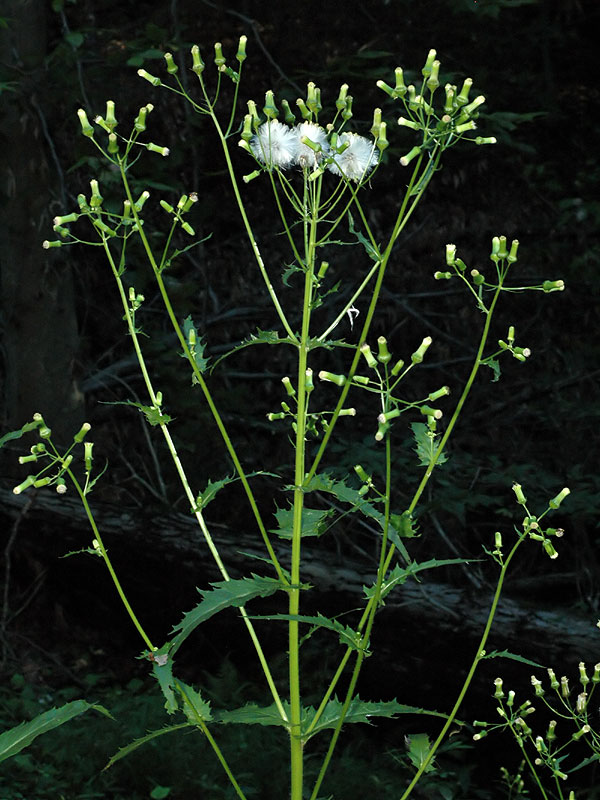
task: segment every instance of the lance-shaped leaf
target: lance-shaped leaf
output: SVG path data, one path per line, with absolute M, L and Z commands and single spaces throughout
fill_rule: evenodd
M 517 654 L 514 654 L 506 650 L 500 651 L 493 651 L 481 657 L 486 659 L 499 658 L 505 658 L 539 668 L 546 669 L 546 666 Z
M 109 769 L 115 763 L 128 755 L 139 747 L 156 738 L 164 734 L 192 727 L 191 723 L 182 723 L 176 725 L 170 726 L 151 732 L 144 736 L 119 749 L 115 755 L 113 755 L 103 770 Z
M 289 727 L 290 708 L 289 703 L 284 702 L 283 707 L 288 719 L 282 717 L 277 707 L 274 703 L 267 707 L 261 707 L 253 703 L 250 703 L 242 707 L 237 709 L 215 712 L 214 716 L 214 720 L 222 723 L 245 724 L 256 724 L 266 726 L 278 726 Z
M 153 674 L 156 679 L 165 698 L 165 708 L 169 714 L 173 714 L 178 708 L 177 698 L 174 691 L 175 681 L 172 673 L 173 663 L 172 658 L 168 656 L 169 646 L 165 645 L 160 650 L 153 653 Z
M 170 654 L 173 655 L 176 651 L 197 626 L 224 609 L 232 607 L 241 607 L 254 598 L 268 596 L 283 588 L 287 588 L 279 580 L 266 577 L 261 577 L 253 574 L 252 577 L 234 580 L 211 583 L 212 589 L 208 590 L 198 590 L 202 597 L 202 601 L 194 608 L 185 614 L 180 622 L 174 627 L 172 632 L 177 634 L 171 643 Z
M 339 638 L 341 644 L 357 651 L 361 649 L 362 637 L 360 633 L 349 626 L 342 625 L 338 620 L 326 617 L 319 613 L 315 616 L 301 615 L 294 615 L 281 613 L 272 615 L 252 615 L 251 619 L 279 620 L 286 621 L 296 621 L 314 626 L 305 638 L 308 638 L 319 627 L 331 630 L 338 634 Z
M 196 499 L 196 510 L 203 510 L 214 498 L 220 490 L 229 484 L 240 480 L 239 476 L 233 475 L 215 481 L 209 480 L 206 489 L 199 494 Z M 246 478 L 250 478 L 259 475 L 274 477 L 279 477 L 277 474 L 260 470 L 246 474 Z
M 0 448 L 5 445 L 8 441 L 15 440 L 20 438 L 27 433 L 32 431 L 41 426 L 41 422 L 36 420 L 27 423 L 20 429 L 16 431 L 12 431 L 6 434 L 0 438 Z
M 471 559 L 444 559 L 440 560 L 432 559 L 425 562 L 412 562 L 408 567 L 402 567 L 398 565 L 384 578 L 381 589 L 380 602 L 391 591 L 398 585 L 402 585 L 410 577 L 414 577 L 417 573 L 434 568 L 439 567 L 471 563 Z M 368 600 L 374 595 L 376 586 L 363 586 L 363 590 Z
M 302 510 L 302 537 L 311 536 L 321 536 L 325 531 L 327 527 L 327 520 L 334 513 L 332 509 L 325 510 L 319 509 L 312 509 L 305 507 Z M 285 539 L 292 539 L 293 517 L 294 512 L 292 507 L 286 509 L 277 509 L 275 516 L 277 521 L 278 527 L 270 531 Z
M 98 711 L 111 718 L 110 712 L 102 706 L 97 704 L 91 704 L 83 700 L 78 700 L 67 703 L 59 708 L 53 708 L 39 715 L 35 719 L 23 723 L 0 734 L 0 762 L 15 755 L 28 746 L 40 735 L 46 733 L 78 716 L 84 712 L 91 709 Z
M 210 703 L 202 698 L 199 692 L 189 685 L 177 679 L 176 687 L 183 700 L 183 710 L 190 723 L 197 725 L 200 721 L 209 722 L 212 720 L 212 713 Z

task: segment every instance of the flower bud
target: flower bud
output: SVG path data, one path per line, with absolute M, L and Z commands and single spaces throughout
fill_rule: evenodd
M 89 138 L 93 138 L 94 130 L 87 117 L 87 115 L 84 109 L 80 108 L 77 112 L 81 126 L 83 135 Z
M 378 423 L 384 424 L 397 417 L 402 413 L 401 409 L 395 408 L 387 412 L 379 414 L 378 419 Z
M 402 116 L 400 116 L 397 121 L 397 124 L 400 126 L 407 127 L 414 130 L 420 130 L 422 127 L 422 125 L 414 121 L 408 119 Z
M 348 95 L 346 99 L 346 106 L 344 110 L 341 115 L 343 120 L 346 122 L 352 118 L 353 114 L 352 110 L 353 98 L 352 96 Z
M 142 193 L 134 204 L 134 207 L 136 211 L 140 212 L 148 198 L 149 198 L 150 194 L 146 189 Z
M 146 128 L 146 118 L 147 114 L 152 110 L 153 106 L 150 104 L 140 108 L 138 115 L 134 121 L 134 127 L 136 131 L 143 132 Z
M 86 472 L 91 472 L 92 466 L 93 457 L 92 453 L 93 447 L 93 442 L 84 442 L 84 460 Z
M 585 712 L 587 704 L 587 699 L 588 695 L 585 691 L 578 695 L 576 703 L 576 713 L 581 714 Z
M 382 80 L 378 80 L 376 83 L 377 87 L 384 91 L 389 96 L 394 100 L 397 96 L 395 90 L 390 86 Z M 336 107 L 338 107 L 339 98 L 336 102 Z M 344 104 L 339 110 L 342 110 L 345 106 L 345 101 Z
M 435 402 L 442 397 L 446 396 L 450 394 L 450 389 L 448 386 L 444 386 L 439 389 L 433 392 L 428 395 L 428 400 L 431 402 Z
M 517 252 L 519 244 L 519 240 L 513 240 L 511 243 L 511 248 L 506 260 L 510 263 L 515 263 L 517 260 Z
M 311 368 L 307 368 L 305 372 L 305 391 L 308 393 L 312 392 L 314 388 L 313 377 L 313 371 Z
M 53 226 L 54 230 L 63 225 L 71 222 L 75 222 L 78 218 L 78 214 L 74 213 L 66 215 L 60 216 L 56 216 L 53 220 Z
M 542 286 L 544 292 L 547 293 L 554 291 L 563 291 L 565 287 L 564 280 L 559 280 L 555 281 L 545 280 Z
M 85 422 L 77 433 L 73 437 L 74 442 L 78 443 L 82 442 L 85 437 L 91 428 L 91 423 Z
M 460 92 L 456 98 L 457 105 L 462 106 L 466 105 L 468 102 L 468 98 L 473 82 L 472 78 L 465 78 L 464 82 Z
M 433 70 L 433 65 L 437 54 L 435 49 L 430 49 L 427 58 L 426 62 L 422 70 L 422 75 L 426 78 L 430 76 Z
M 292 126 L 296 124 L 296 118 L 291 109 L 289 103 L 286 99 L 280 100 L 284 111 L 284 120 L 287 125 Z
M 450 115 L 453 111 L 455 107 L 456 99 L 456 87 L 450 84 L 446 84 L 445 89 L 446 96 L 445 101 L 444 110 L 445 114 Z
M 370 378 L 367 376 L 357 375 L 352 376 L 352 381 L 359 385 L 363 386 L 367 386 L 370 382 Z
M 417 350 L 411 355 L 411 360 L 413 364 L 421 363 L 423 359 L 426 352 L 432 343 L 432 338 L 428 336 L 424 338 L 421 344 Z
M 288 376 L 284 376 L 281 380 L 285 388 L 287 395 L 291 397 L 296 397 L 296 392 L 293 386 L 292 386 L 290 378 Z
M 522 486 L 518 483 L 514 483 L 512 488 L 515 493 L 517 500 L 519 504 L 525 505 L 527 501 L 522 490 Z
M 438 420 L 442 418 L 443 414 L 442 410 L 429 407 L 429 406 L 424 405 L 419 408 L 420 413 L 429 417 L 433 417 L 434 419 Z
M 136 72 L 139 76 L 146 80 L 154 86 L 161 86 L 161 81 L 159 77 L 154 76 L 149 73 L 144 69 L 140 69 Z
M 432 93 L 439 87 L 439 75 L 440 61 L 436 59 L 432 64 L 431 73 L 426 81 L 426 85 Z
M 307 86 L 307 97 L 306 104 L 309 110 L 316 115 L 322 110 L 320 90 L 313 82 L 309 82 Z
M 187 222 L 182 222 L 181 225 L 182 230 L 188 234 L 188 235 L 193 236 L 195 235 L 195 231 L 193 227 Z
M 561 692 L 562 697 L 566 699 L 570 695 L 570 690 L 567 677 L 563 676 L 560 680 L 560 684 Z
M 377 340 L 378 346 L 378 359 L 380 363 L 386 364 L 390 361 L 392 357 L 388 349 L 387 345 L 387 341 L 384 336 L 380 336 Z
M 246 53 L 247 35 L 243 35 L 239 37 L 238 49 L 236 55 L 236 59 L 241 65 L 245 61 L 247 57 Z
M 360 348 L 360 352 L 364 357 L 367 362 L 368 366 L 373 369 L 377 367 L 377 362 L 371 351 L 370 347 L 367 343 L 363 343 L 363 344 Z
M 381 124 L 382 124 L 381 113 L 381 108 L 375 108 L 373 112 L 373 118 L 372 125 L 370 129 L 371 135 L 375 138 L 378 136 Z
M 464 116 L 471 116 L 475 112 L 477 108 L 485 102 L 485 96 L 481 95 L 476 97 L 472 102 L 465 106 L 462 111 L 461 118 Z
M 502 537 L 502 533 L 498 531 L 496 531 L 494 535 L 494 539 L 495 547 L 496 551 L 500 551 L 502 549 L 503 543 Z
M 110 133 L 108 137 L 108 152 L 113 155 L 119 152 L 119 146 L 117 136 L 115 133 Z
M 485 277 L 476 269 L 472 269 L 470 273 L 474 284 L 478 286 L 482 285 L 485 281 Z
M 322 261 L 317 276 L 318 279 L 321 280 L 324 278 L 329 267 L 329 262 L 325 261 Z
M 570 493 L 570 488 L 566 487 L 561 490 L 561 492 L 548 502 L 551 509 L 558 509 L 562 502 Z
M 33 485 L 37 477 L 33 475 L 29 475 L 22 483 L 18 485 L 13 488 L 13 492 L 15 495 L 19 495 L 28 488 Z
M 337 375 L 323 370 L 318 373 L 319 380 L 328 382 L 332 382 L 341 387 L 346 383 L 346 377 L 343 375 Z
M 542 683 L 536 676 L 532 675 L 531 678 L 531 682 L 534 688 L 536 696 L 543 696 L 545 693 L 543 688 Z
M 389 147 L 389 142 L 387 138 L 387 124 L 384 122 L 382 122 L 379 127 L 379 132 L 377 136 L 376 145 L 379 151 L 382 152 Z
M 456 249 L 457 249 L 455 244 L 446 244 L 446 262 L 448 266 L 454 266 L 456 258 Z
M 407 88 L 404 82 L 403 71 L 401 67 L 397 67 L 395 70 L 395 87 L 394 91 L 397 96 L 402 97 L 406 94 Z
M 276 119 L 279 113 L 275 103 L 273 90 L 268 90 L 265 95 L 265 104 L 262 110 L 265 115 L 268 119 Z
M 356 408 L 352 407 L 350 408 L 346 408 L 340 409 L 339 414 L 340 417 L 345 416 L 356 416 Z
M 461 124 L 460 124 L 455 127 L 455 134 L 461 134 L 467 132 L 467 131 L 476 129 L 477 125 L 473 120 L 470 120 Z
M 32 454 L 27 456 L 21 456 L 17 459 L 19 464 L 23 464 L 31 462 L 37 462 L 39 456 L 35 453 Z
M 355 471 L 360 480 L 366 483 L 371 481 L 371 477 L 365 471 L 361 465 L 355 465 L 354 468 Z
M 215 65 L 220 69 L 226 64 L 226 60 L 222 52 L 222 43 L 218 42 L 214 44 L 214 50 L 215 54 L 214 61 Z
M 379 442 L 383 440 L 385 436 L 389 429 L 389 423 L 379 423 L 377 432 L 375 435 L 375 440 Z
M 485 137 L 477 136 L 474 140 L 475 144 L 478 145 L 497 144 L 497 137 Z
M 149 151 L 158 153 L 164 157 L 168 156 L 170 152 L 169 148 L 162 146 L 157 145 L 153 143 L 146 143 L 146 147 Z
M 205 65 L 202 59 L 198 45 L 194 45 L 191 49 L 191 51 L 193 62 L 192 70 L 200 77 L 205 68 Z
M 551 720 L 549 723 L 548 729 L 546 733 L 546 737 L 545 737 L 547 741 L 552 741 L 556 739 L 556 735 L 555 731 L 556 725 L 556 720 Z
M 546 552 L 551 559 L 555 559 L 558 557 L 558 553 L 554 547 L 551 541 L 546 538 L 543 542 L 543 546 Z
M 433 276 L 435 280 L 448 280 L 452 278 L 453 277 L 451 272 L 444 272 L 436 271 Z
M 176 74 L 179 69 L 177 65 L 174 60 L 173 55 L 169 52 L 164 53 L 164 58 L 166 62 L 167 68 L 167 72 L 170 74 Z
M 406 154 L 400 158 L 400 163 L 402 166 L 406 166 L 415 158 L 420 154 L 421 150 L 419 146 L 415 146 Z

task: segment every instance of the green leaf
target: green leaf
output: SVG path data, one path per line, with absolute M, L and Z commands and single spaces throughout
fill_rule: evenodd
M 177 700 L 174 689 L 175 685 L 175 680 L 172 673 L 173 663 L 172 657 L 169 656 L 169 644 L 152 653 L 152 671 L 154 676 L 157 680 L 160 688 L 165 698 L 165 702 L 164 706 L 168 714 L 173 714 L 178 708 Z M 158 655 L 159 661 L 155 660 Z M 166 660 L 163 656 L 167 656 Z
M 0 762 L 15 755 L 28 746 L 39 736 L 56 728 L 88 710 L 92 709 L 100 712 L 111 718 L 110 712 L 101 705 L 91 704 L 83 700 L 78 700 L 67 703 L 59 708 L 53 708 L 39 715 L 29 722 L 25 722 L 0 734 Z
M 158 409 L 152 406 L 147 406 L 140 403 L 129 400 L 125 401 L 99 401 L 103 404 L 112 405 L 123 405 L 137 407 L 146 417 L 146 419 L 151 426 L 157 426 L 162 424 L 166 425 L 172 421 L 172 417 Z
M 302 537 L 309 536 L 321 536 L 327 528 L 327 521 L 334 513 L 333 509 L 323 510 L 304 507 L 302 510 L 302 529 L 301 533 Z M 293 526 L 293 507 L 286 509 L 277 509 L 275 516 L 278 524 L 277 528 L 271 530 L 270 532 L 275 534 L 284 539 L 291 539 Z
M 408 755 L 411 761 L 417 770 L 421 768 L 427 757 L 431 748 L 428 734 L 412 734 L 405 737 L 408 749 Z M 423 770 L 427 773 L 436 770 L 432 762 Z
M 412 423 L 411 425 L 416 445 L 415 451 L 419 458 L 421 466 L 430 466 L 433 457 L 437 448 L 437 441 L 438 435 L 431 431 L 425 423 Z M 447 456 L 442 452 L 436 461 L 436 466 L 443 464 L 447 461 Z
M 434 568 L 454 565 L 471 563 L 473 560 L 457 558 L 455 559 L 446 559 L 438 560 L 434 559 L 424 562 L 412 562 L 406 567 L 402 567 L 398 564 L 384 579 L 381 590 L 380 600 L 383 600 L 396 586 L 404 584 L 409 577 L 414 577 L 417 573 Z M 363 591 L 368 600 L 374 595 L 375 586 L 363 586 Z
M 34 430 L 40 427 L 41 423 L 40 421 L 32 421 L 25 424 L 21 429 L 16 431 L 12 431 L 6 434 L 0 438 L 0 448 L 3 447 L 6 442 L 13 440 L 19 439 L 25 434 Z
M 376 247 L 359 231 L 354 226 L 353 216 L 348 212 L 348 224 L 350 233 L 356 236 L 357 240 L 361 243 L 367 254 L 373 261 L 377 262 L 381 260 L 381 255 Z
M 279 726 L 288 727 L 288 722 L 282 718 L 279 711 L 274 703 L 270 706 L 266 707 L 260 707 L 252 702 L 242 707 L 237 709 L 226 711 L 222 711 L 215 714 L 215 720 L 222 723 L 245 724 L 257 724 L 265 726 Z M 283 706 L 289 719 L 289 703 L 284 702 Z
M 361 649 L 362 635 L 349 626 L 345 626 L 335 619 L 329 618 L 324 616 L 319 613 L 315 616 L 286 614 L 282 613 L 281 614 L 265 615 L 252 615 L 250 619 L 297 621 L 303 623 L 312 625 L 313 628 L 306 638 L 312 634 L 319 627 L 331 630 L 338 634 L 339 638 L 341 644 L 357 651 Z
M 144 736 L 119 749 L 116 754 L 111 757 L 109 761 L 103 769 L 107 770 L 115 763 L 128 755 L 132 752 L 148 742 L 164 734 L 183 729 L 193 727 L 188 723 L 183 723 L 170 726 L 151 732 Z
M 500 365 L 498 359 L 490 357 L 482 361 L 481 364 L 490 368 L 493 372 L 493 376 L 490 382 L 497 382 L 501 376 L 501 372 Z
M 500 651 L 495 650 L 482 656 L 486 659 L 499 658 L 505 658 L 543 669 L 547 668 L 543 665 L 519 655 L 510 652 L 506 650 Z
M 219 357 L 213 364 L 212 370 L 222 361 L 237 352 L 249 346 L 264 344 L 274 345 L 279 344 L 296 344 L 290 337 L 280 338 L 278 331 L 264 331 L 259 328 L 256 334 L 252 334 L 225 354 Z
M 243 606 L 253 598 L 268 596 L 285 587 L 276 579 L 252 575 L 252 577 L 220 582 L 211 583 L 212 590 L 198 590 L 203 599 L 196 607 L 185 614 L 180 622 L 174 627 L 172 632 L 177 634 L 171 643 L 169 653 L 173 654 L 198 625 L 226 608 Z
M 240 480 L 239 476 L 234 475 L 215 481 L 209 480 L 206 488 L 203 492 L 199 493 L 196 499 L 196 510 L 203 510 L 214 498 L 219 491 L 227 485 L 236 481 Z M 245 477 L 250 478 L 260 475 L 272 477 L 279 477 L 277 474 L 259 470 L 248 474 Z
M 201 374 L 205 372 L 208 366 L 209 359 L 204 357 L 206 345 L 202 337 L 199 337 L 190 314 L 184 319 L 183 326 L 183 332 L 189 348 L 192 357 L 196 366 Z M 196 342 L 194 345 L 189 345 L 190 333 L 194 331 Z M 198 383 L 197 377 L 193 374 L 192 383 Z M 182 358 L 187 358 L 186 353 L 181 353 Z
M 290 285 L 289 281 L 293 274 L 298 273 L 298 272 L 303 273 L 304 271 L 303 269 L 294 264 L 290 264 L 292 265 L 288 265 L 282 274 L 282 281 L 285 286 L 289 287 Z
M 209 702 L 204 700 L 197 691 L 187 684 L 177 679 L 176 688 L 185 700 L 182 707 L 184 712 L 190 723 L 198 725 L 199 719 L 205 722 L 212 721 L 212 714 Z
M 171 787 L 167 787 L 159 785 L 156 785 L 150 793 L 151 800 L 163 800 L 171 794 Z

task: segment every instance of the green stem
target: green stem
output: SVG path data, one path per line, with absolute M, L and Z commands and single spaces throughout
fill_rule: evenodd
M 458 712 L 464 698 L 469 688 L 478 665 L 484 656 L 484 652 L 500 598 L 506 573 L 509 565 L 525 536 L 521 534 L 513 546 L 502 567 L 485 627 L 470 668 L 456 701 L 445 723 L 423 762 L 405 791 L 399 800 L 406 800 L 433 759 L 437 750 L 444 739 Z

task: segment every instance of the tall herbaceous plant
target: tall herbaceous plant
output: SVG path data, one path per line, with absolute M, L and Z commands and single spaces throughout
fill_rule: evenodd
M 99 180 L 91 180 L 89 193 L 78 196 L 78 207 L 54 219 L 55 239 L 43 242 L 45 249 L 79 245 L 102 248 L 121 302 L 125 324 L 147 392 L 144 402 L 133 402 L 164 438 L 189 506 L 222 579 L 200 589 L 201 601 L 177 621 L 167 642 L 153 641 L 126 597 L 95 519 L 90 494 L 98 478 L 87 422 L 64 451 L 54 445 L 50 421 L 38 414 L 20 430 L 5 435 L 1 444 L 29 433 L 37 437 L 29 453 L 18 459 L 31 471 L 14 492 L 52 485 L 60 495 L 72 487 L 84 505 L 91 528 L 90 552 L 101 557 L 140 637 L 164 699 L 169 724 L 121 749 L 110 764 L 154 737 L 185 727 L 206 738 L 237 798 L 250 797 L 249 780 L 236 777 L 219 742 L 222 723 L 277 725 L 289 743 L 289 786 L 281 786 L 280 797 L 317 800 L 344 724 L 403 714 L 429 713 L 397 702 L 360 700 L 356 690 L 377 615 L 387 595 L 424 571 L 461 560 L 414 561 L 406 541 L 415 535 L 419 502 L 435 468 L 446 459 L 445 449 L 481 366 L 500 374 L 499 360 L 509 356 L 525 363 L 531 351 L 519 341 L 513 320 L 507 319 L 504 339 L 490 342 L 491 319 L 511 291 L 562 291 L 563 281 L 550 279 L 533 286 L 520 285 L 516 266 L 519 242 L 494 235 L 487 269 L 469 269 L 451 242 L 440 255 L 440 270 L 423 278 L 457 284 L 480 311 L 471 368 L 464 385 L 433 385 L 417 400 L 411 390 L 411 375 L 436 347 L 426 329 L 416 336 L 414 352 L 392 353 L 384 335 L 374 340 L 371 330 L 392 253 L 450 147 L 492 145 L 496 140 L 479 134 L 477 120 L 484 98 L 473 91 L 471 77 L 456 85 L 442 82 L 435 50 L 430 50 L 417 85 L 406 85 L 402 68 L 376 86 L 396 103 L 397 119 L 386 122 L 376 107 L 369 131 L 354 128 L 350 87 L 343 83 L 336 98 L 323 98 L 313 82 L 294 108 L 266 89 L 264 104 L 253 101 L 239 114 L 238 94 L 246 53 L 246 37 L 241 37 L 235 60 L 228 63 L 218 43 L 211 64 L 206 64 L 197 45 L 191 49 L 191 69 L 197 78 L 195 90 L 185 88 L 172 54 L 165 53 L 165 80 L 140 69 L 138 74 L 155 88 L 170 91 L 211 122 L 259 280 L 276 313 L 278 328 L 250 333 L 245 345 L 286 347 L 288 365 L 268 420 L 292 447 L 290 465 L 268 507 L 256 500 L 255 489 L 211 393 L 210 345 L 195 326 L 189 308 L 173 306 L 167 280 L 172 263 L 199 238 L 187 218 L 199 195 L 190 190 L 174 202 L 131 190 L 139 157 L 169 157 L 168 143 L 155 144 L 151 133 L 152 103 L 142 106 L 131 124 L 118 123 L 113 100 L 93 122 L 83 108 L 78 111 L 82 133 L 121 180 L 122 197 L 105 202 Z M 145 356 L 144 297 L 128 280 L 131 242 L 140 244 L 178 342 L 171 359 L 191 371 L 199 402 L 207 405 L 222 439 L 224 471 L 201 492 L 188 472 L 171 433 L 177 429 L 177 397 L 156 383 Z M 177 653 L 200 623 L 234 606 L 255 652 L 271 702 L 265 707 L 249 704 L 234 710 L 213 709 L 201 690 L 177 676 Z M 302 577 L 307 536 L 329 530 L 350 511 L 366 516 L 372 528 L 379 559 L 358 609 L 340 619 L 303 614 L 304 598 L 315 591 Z M 414 776 L 401 797 L 408 797 L 422 776 L 429 771 L 482 658 L 508 566 L 526 539 L 554 558 L 560 529 L 547 527 L 544 519 L 570 491 L 565 488 L 540 511 L 529 511 L 521 485 L 514 485 L 517 521 L 504 532 L 498 531 L 487 552 L 498 568 L 497 587 L 487 621 L 459 695 L 448 713 L 434 742 L 415 735 Z M 208 502 L 233 480 L 240 481 L 264 551 L 262 560 L 249 563 L 247 577 L 232 579 L 204 515 Z M 279 275 L 254 235 L 252 213 L 245 203 L 245 183 L 256 180 L 268 182 L 292 265 L 302 284 L 293 301 L 282 302 Z M 372 474 L 359 464 L 344 478 L 327 470 L 329 444 L 347 436 L 358 391 L 368 395 L 374 447 L 384 453 L 381 474 Z M 303 704 L 302 636 L 323 628 L 338 659 L 314 707 Z M 280 599 L 280 612 L 260 617 L 286 629 L 287 679 L 275 676 L 255 625 L 253 601 L 272 595 Z M 410 502 L 399 507 L 391 455 L 404 425 L 411 427 L 420 479 Z M 373 233 L 368 207 L 381 170 L 395 170 L 394 219 L 381 243 Z M 346 237 L 359 243 L 364 261 L 359 278 L 337 275 L 334 287 L 322 252 L 333 253 Z M 316 351 L 334 352 L 343 371 L 312 370 Z M 84 700 L 56 711 L 51 727 L 88 708 Z M 164 223 L 159 231 L 145 223 L 145 213 L 155 202 L 161 207 Z M 404 153 L 399 160 L 386 153 L 390 126 Z M 223 85 L 230 80 L 234 87 L 231 103 L 221 99 Z M 314 310 L 326 303 L 328 322 L 315 321 Z M 29 724 L 30 739 L 47 728 L 39 720 Z M 238 174 L 239 148 L 246 152 L 247 168 Z M 325 405 L 333 387 L 338 395 L 334 407 Z M 223 478 L 232 462 L 236 475 Z M 82 459 L 82 470 L 74 469 L 73 459 Z

